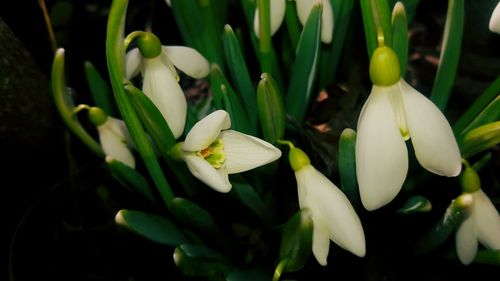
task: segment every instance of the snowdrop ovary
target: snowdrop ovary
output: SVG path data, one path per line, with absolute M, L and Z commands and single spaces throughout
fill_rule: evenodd
M 379 86 L 388 86 L 393 85 L 400 80 L 400 70 L 399 61 L 395 52 L 391 48 L 383 46 L 376 49 L 373 54 L 370 62 L 369 69 L 370 78 L 373 84 Z
M 159 38 L 152 33 L 150 32 L 144 32 L 144 34 L 143 34 L 137 38 L 137 44 L 140 51 L 143 57 L 148 59 L 157 57 L 161 54 L 162 46 L 160 41 Z

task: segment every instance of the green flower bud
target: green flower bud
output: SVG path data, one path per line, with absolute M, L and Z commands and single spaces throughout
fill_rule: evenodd
M 157 36 L 150 32 L 144 32 L 144 34 L 143 34 L 137 38 L 137 44 L 140 51 L 142 55 L 146 58 L 154 58 L 160 55 L 162 48 L 161 42 Z
M 108 116 L 101 108 L 97 107 L 90 107 L 88 110 L 88 116 L 90 120 L 95 126 L 99 126 L 103 124 L 107 121 Z
M 462 191 L 466 193 L 473 193 L 480 189 L 481 185 L 480 179 L 477 173 L 474 169 L 470 167 L 466 167 L 462 173 L 460 177 L 460 182 L 462 187 Z
M 391 48 L 384 46 L 377 48 L 374 52 L 371 59 L 369 68 L 369 72 L 370 78 L 373 84 L 379 86 L 388 86 L 393 85 L 400 80 L 400 68 L 398 58 L 395 52 Z
M 299 171 L 301 168 L 307 165 L 310 165 L 310 160 L 308 156 L 301 149 L 293 147 L 294 148 L 290 148 L 289 157 L 289 161 L 292 168 L 295 172 Z

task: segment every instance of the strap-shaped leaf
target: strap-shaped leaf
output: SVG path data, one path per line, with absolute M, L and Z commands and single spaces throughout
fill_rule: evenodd
M 408 58 L 408 22 L 404 5 L 400 2 L 397 2 L 393 9 L 392 14 L 392 23 L 393 49 L 397 56 L 399 61 L 400 67 L 400 73 L 401 77 L 405 77 L 406 69 Z
M 496 121 L 476 128 L 468 132 L 459 143 L 460 143 L 460 149 L 463 157 L 466 158 L 470 157 L 478 153 L 486 150 L 494 146 L 500 142 L 500 121 Z
M 228 275 L 230 271 L 232 271 L 233 267 L 228 258 L 218 252 L 203 245 L 191 244 L 183 244 L 175 249 L 173 257 L 175 263 L 184 275 L 192 277 L 204 277 L 208 280 L 224 280 L 224 277 Z
M 276 144 L 278 140 L 283 139 L 285 128 L 285 119 L 286 119 L 282 96 L 277 85 L 272 77 L 269 74 L 265 73 L 261 75 L 261 80 L 258 85 L 257 94 L 258 114 L 263 135 L 265 140 L 271 143 Z
M 339 142 L 339 161 L 338 159 L 340 181 L 342 190 L 349 200 L 357 210 L 361 205 L 360 197 L 357 185 L 355 156 L 356 132 L 349 128 L 345 128 L 341 134 Z
M 127 210 L 123 209 L 118 212 L 115 218 L 116 224 L 123 226 L 136 233 L 148 239 L 161 244 L 172 246 L 178 246 L 190 242 L 185 236 L 171 221 L 164 217 L 136 210 Z
M 285 262 L 283 272 L 293 272 L 301 269 L 307 262 L 310 256 L 312 247 L 313 223 L 310 211 L 307 209 L 301 209 L 289 219 L 283 231 L 281 240 L 280 251 L 280 260 Z
M 240 94 L 245 105 L 246 112 L 249 113 L 249 120 L 255 128 L 257 125 L 257 115 L 252 113 L 256 112 L 257 107 L 256 104 L 255 90 L 241 49 L 238 41 L 230 25 L 225 25 L 223 37 L 224 45 L 224 51 L 226 60 L 231 77 L 234 82 L 236 91 Z
M 146 198 L 152 202 L 155 202 L 155 197 L 151 188 L 148 182 L 145 177 L 141 175 L 138 171 L 121 162 L 111 158 L 107 157 L 106 160 L 106 165 L 110 171 L 113 176 L 121 183 L 125 186 L 142 195 Z
M 297 121 L 302 122 L 306 113 L 316 77 L 319 56 L 319 52 L 321 29 L 321 22 L 322 4 L 315 4 L 312 9 L 301 34 L 297 49 L 297 55 L 293 65 L 292 72 L 288 88 L 285 104 L 286 112 Z
M 380 28 L 383 34 L 385 46 L 392 47 L 392 34 L 391 15 L 391 11 L 387 0 L 361 0 L 360 2 L 366 41 L 368 54 L 370 59 L 373 53 L 378 46 L 378 28 Z
M 219 235 L 221 232 L 216 224 L 214 219 L 212 215 L 206 210 L 195 203 L 189 200 L 180 197 L 176 197 L 171 203 L 170 210 L 173 216 L 180 222 L 181 222 L 188 227 L 196 231 L 213 236 Z
M 464 20 L 464 0 L 449 0 L 448 4 L 448 8 L 441 49 L 440 61 L 434 82 L 430 98 L 442 112 L 444 111 L 447 105 L 455 79 L 460 57 Z
M 269 226 L 271 225 L 274 219 L 274 213 L 269 209 L 260 196 L 255 190 L 243 177 L 236 175 L 232 176 L 232 185 L 231 194 L 235 196 L 239 201 L 253 212 L 262 221 Z
M 427 212 L 431 210 L 432 209 L 432 205 L 430 201 L 426 198 L 420 195 L 416 195 L 409 198 L 405 203 L 398 211 L 399 213 L 404 214 L 411 214 L 421 212 Z
M 119 117 L 115 109 L 115 105 L 112 94 L 108 84 L 90 61 L 84 61 L 84 69 L 87 82 L 95 105 L 104 110 L 109 116 Z

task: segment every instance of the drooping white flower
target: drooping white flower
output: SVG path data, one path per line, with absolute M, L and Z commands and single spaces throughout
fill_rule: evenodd
M 500 35 L 500 1 L 499 1 L 496 6 L 491 16 L 489 23 L 489 28 L 491 32 L 499 33 Z
M 436 174 L 449 177 L 459 175 L 461 168 L 461 157 L 455 138 L 448 122 L 439 109 L 429 100 L 400 78 L 398 61 L 394 52 L 389 47 L 378 47 L 374 53 L 370 65 L 370 76 L 374 84 L 371 93 L 362 109 L 358 120 L 356 148 L 356 169 L 362 203 L 367 210 L 374 210 L 387 204 L 394 199 L 399 192 L 406 177 L 408 166 L 408 158 L 405 140 L 411 139 L 418 162 L 426 169 Z
M 359 218 L 351 204 L 343 192 L 326 177 L 312 166 L 308 157 L 302 150 L 292 147 L 289 156 L 290 163 L 294 171 L 297 182 L 299 205 L 301 209 L 307 208 L 311 211 L 313 223 L 313 231 L 312 250 L 317 262 L 324 266 L 327 264 L 327 259 L 329 252 L 329 244 L 331 240 L 342 248 L 360 257 L 364 257 L 366 250 L 364 232 Z
M 102 110 L 96 107 L 91 107 L 89 110 L 89 118 L 96 127 L 98 131 L 100 144 L 105 155 L 113 158 L 127 165 L 132 168 L 135 168 L 135 159 L 129 148 L 134 146 L 131 137 L 125 124 L 123 121 L 109 116 Z
M 186 163 L 188 168 L 194 176 L 215 190 L 221 192 L 229 192 L 232 186 L 228 178 L 228 174 L 233 174 L 243 172 L 269 163 L 278 159 L 281 155 L 281 151 L 272 145 L 255 137 L 238 132 L 233 130 L 229 130 L 231 123 L 228 113 L 222 110 L 218 110 L 210 114 L 195 124 L 191 130 L 187 135 L 185 141 L 178 144 L 175 148 L 181 150 L 172 153 L 178 153 L 174 157 L 182 158 Z
M 326 43 L 330 43 L 332 40 L 334 24 L 334 18 L 333 9 L 329 0 L 319 0 L 323 6 L 322 14 L 321 37 L 322 42 Z M 271 36 L 278 30 L 282 23 L 285 15 L 286 7 L 286 0 L 272 0 L 270 3 L 270 16 Z M 318 0 L 296 0 L 297 14 L 300 22 L 304 25 L 306 22 L 311 10 Z M 254 16 L 254 30 L 257 37 L 259 37 L 259 12 L 257 6 Z
M 458 257 L 461 262 L 466 265 L 470 264 L 474 259 L 476 255 L 479 241 L 484 246 L 490 249 L 500 250 L 500 215 L 491 201 L 483 191 L 480 189 L 471 194 L 473 199 L 472 205 L 466 210 L 466 216 L 459 227 L 456 233 L 456 248 Z
M 179 77 L 175 67 L 190 76 L 198 79 L 207 76 L 209 72 L 209 63 L 199 52 L 192 48 L 180 46 L 161 46 L 158 38 L 150 33 L 145 36 L 154 36 L 155 40 L 148 40 L 147 44 L 138 44 L 140 48 L 134 48 L 127 53 L 126 60 L 126 65 L 127 79 L 130 79 L 142 72 L 143 82 L 142 90 L 155 105 L 159 110 L 165 119 L 175 137 L 177 138 L 182 135 L 186 121 L 187 107 L 186 99 L 183 91 L 178 83 Z

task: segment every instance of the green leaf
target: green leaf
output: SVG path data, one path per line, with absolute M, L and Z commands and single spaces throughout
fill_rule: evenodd
M 500 95 L 496 95 L 498 96 L 482 111 L 477 116 L 462 132 L 462 136 L 474 129 L 489 123 L 497 121 L 500 119 Z
M 500 90 L 500 75 L 482 94 L 481 96 L 477 98 L 474 102 L 453 126 L 453 130 L 456 136 L 461 133 L 468 127 L 473 128 L 470 123 L 475 119 L 477 119 L 479 114 L 484 110 L 486 106 L 490 107 L 492 102 L 499 99 L 498 98 Z
M 236 94 L 217 64 L 213 64 L 211 68 L 210 77 L 210 82 L 212 91 L 214 98 L 214 104 L 217 109 L 223 109 L 227 111 L 231 118 L 231 125 L 234 130 L 248 134 L 255 135 L 256 129 L 252 127 L 246 111 L 243 106 L 240 96 Z
M 115 218 L 116 223 L 148 239 L 161 244 L 172 246 L 177 246 L 190 242 L 179 229 L 168 219 L 157 215 L 135 210 L 126 210 L 122 209 L 117 214 Z
M 224 33 L 223 35 L 225 56 L 231 77 L 235 84 L 235 87 L 237 91 L 241 96 L 244 102 L 245 108 L 247 113 L 251 113 L 256 112 L 257 107 L 254 87 L 239 43 L 230 25 L 226 25 L 224 28 Z M 249 114 L 249 120 L 254 128 L 257 126 L 257 115 L 253 114 Z
M 306 114 L 314 83 L 316 77 L 319 54 L 321 22 L 322 5 L 315 4 L 312 9 L 304 27 L 297 48 L 297 55 L 293 66 L 285 103 L 286 112 L 297 121 L 302 122 Z
M 233 268 L 233 267 L 227 257 L 216 251 L 202 245 L 190 244 L 183 244 L 175 249 L 173 257 L 175 263 L 184 275 L 192 277 L 205 277 L 209 280 L 223 280 Z
M 440 245 L 450 236 L 453 231 L 461 222 L 465 214 L 466 209 L 471 206 L 472 202 L 472 195 L 468 194 L 464 194 L 454 199 L 448 207 L 442 219 L 439 220 L 431 231 L 420 240 L 415 246 L 414 250 L 416 254 L 424 254 L 429 252 L 436 248 Z
M 357 186 L 355 154 L 356 132 L 349 128 L 347 128 L 342 131 L 339 142 L 339 158 L 338 160 L 340 181 L 342 190 L 345 194 L 353 206 L 357 209 L 361 206 L 360 195 Z
M 295 50 L 296 50 L 298 43 L 301 31 L 301 27 L 298 18 L 296 6 L 295 1 L 286 1 L 286 5 L 285 22 L 290 40 L 291 45 L 294 51 Z
M 432 209 L 432 205 L 430 201 L 426 198 L 420 195 L 415 195 L 417 196 L 413 196 L 407 200 L 403 206 L 398 211 L 398 213 L 406 214 L 410 214 L 422 212 L 428 212 Z
M 265 73 L 261 75 L 261 80 L 258 85 L 257 90 L 257 96 L 258 114 L 264 138 L 269 143 L 276 144 L 278 140 L 283 139 L 285 128 L 285 119 L 286 119 L 282 96 L 277 85 L 272 77 L 269 74 Z
M 270 0 L 257 0 L 257 4 L 259 12 L 259 40 L 258 38 L 260 55 L 259 57 L 261 68 L 261 73 L 271 73 L 273 68 L 271 56 L 273 49 L 271 38 L 270 23 Z
M 52 66 L 51 79 L 53 99 L 58 110 L 65 124 L 93 153 L 100 157 L 105 157 L 104 153 L 99 143 L 95 141 L 91 135 L 84 129 L 76 117 L 74 113 L 75 108 L 71 101 L 69 100 L 68 89 L 65 83 L 65 59 L 64 55 L 65 49 L 59 48 L 55 54 Z
M 94 103 L 99 107 L 104 110 L 109 116 L 119 117 L 115 109 L 115 105 L 112 94 L 110 91 L 108 84 L 90 61 L 84 61 L 84 69 L 87 81 Z
M 311 211 L 307 209 L 301 209 L 289 219 L 283 231 L 280 248 L 280 252 L 279 256 L 281 261 L 286 260 L 283 272 L 292 272 L 300 270 L 307 262 L 310 256 L 312 247 L 313 224 Z
M 375 50 L 378 46 L 378 30 L 382 31 L 385 46 L 392 47 L 392 36 L 391 13 L 387 0 L 361 0 L 360 2 L 366 41 L 368 54 L 370 59 Z
M 176 145 L 176 140 L 163 116 L 156 106 L 153 103 L 142 91 L 130 84 L 128 84 L 124 87 L 136 112 L 142 123 L 160 151 L 165 157 L 172 146 Z
M 107 167 L 115 178 L 124 185 L 130 188 L 134 191 L 142 195 L 146 198 L 152 202 L 155 202 L 155 197 L 151 188 L 147 180 L 139 172 L 125 164 L 110 157 L 106 157 L 106 165 Z
M 500 142 L 500 121 L 496 121 L 479 127 L 472 130 L 467 133 L 463 138 L 460 143 L 460 149 L 463 157 L 466 158 L 470 157 L 478 153 L 488 149 L 494 146 Z
M 440 60 L 436 76 L 434 82 L 430 98 L 442 112 L 444 111 L 448 102 L 455 79 L 460 57 L 464 20 L 464 0 L 449 0 L 446 20 L 441 48 L 441 53 Z
M 406 69 L 408 58 L 408 23 L 405 8 L 401 2 L 397 2 L 393 9 L 392 16 L 392 22 L 393 50 L 397 54 L 400 66 L 400 73 L 401 77 L 405 77 Z
M 331 0 L 332 8 L 334 12 L 334 18 L 335 22 L 332 43 L 322 46 L 320 57 L 321 57 L 320 63 L 319 80 L 319 84 L 321 88 L 327 87 L 333 83 L 336 76 L 338 66 L 344 47 L 344 42 L 350 25 L 353 8 L 355 1 Z
M 172 214 L 177 220 L 185 225 L 190 228 L 196 231 L 213 236 L 219 235 L 221 233 L 213 217 L 209 212 L 193 202 L 183 198 L 177 197 L 171 201 L 170 210 Z
M 166 179 L 156 157 L 155 153 L 146 133 L 128 97 L 123 84 L 125 76 L 125 56 L 124 39 L 125 17 L 128 4 L 128 0 L 113 0 L 109 14 L 106 37 L 106 55 L 109 74 L 115 98 L 117 105 L 130 133 L 137 150 L 144 162 L 147 169 L 167 206 L 174 196 L 169 184 Z
M 271 210 L 267 206 L 259 195 L 249 183 L 244 179 L 240 176 L 233 176 L 231 183 L 232 183 L 231 195 L 232 194 L 236 197 L 247 207 L 259 218 L 266 224 L 270 226 L 273 220 L 273 214 Z
M 475 263 L 486 264 L 497 266 L 500 266 L 500 250 L 487 249 L 483 249 L 478 251 L 475 258 L 473 262 Z
M 254 269 L 246 270 L 237 270 L 230 272 L 226 279 L 226 281 L 268 281 L 272 279 L 272 277 L 271 273 L 262 269 L 258 268 Z

